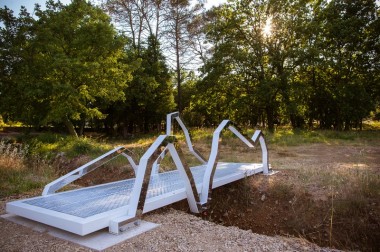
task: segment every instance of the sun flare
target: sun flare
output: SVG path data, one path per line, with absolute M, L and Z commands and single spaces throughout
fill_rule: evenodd
M 263 35 L 269 37 L 267 36 L 271 36 L 272 32 L 272 19 L 271 17 L 267 19 L 266 22 L 266 23 L 263 29 Z

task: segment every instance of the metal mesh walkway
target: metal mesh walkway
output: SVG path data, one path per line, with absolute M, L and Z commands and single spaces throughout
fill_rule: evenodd
M 86 218 L 118 208 L 128 205 L 128 203 L 135 179 L 134 178 L 121 181 L 60 193 L 24 200 L 23 203 L 50 210 L 82 218 Z M 147 199 L 149 199 L 166 194 L 172 194 L 179 190 L 184 190 L 183 181 L 180 176 L 178 170 L 166 172 L 152 175 L 148 188 Z M 215 182 L 219 181 L 216 186 L 224 184 L 223 180 L 235 175 L 250 175 L 258 172 L 257 169 L 263 165 L 259 164 L 227 163 L 219 163 L 216 170 L 214 178 Z M 200 187 L 203 179 L 203 174 L 206 166 L 202 166 L 192 167 L 191 170 L 196 184 Z
M 257 129 L 251 139 L 240 133 L 234 123 L 228 120 L 223 120 L 215 130 L 213 134 L 210 153 L 207 161 L 193 146 L 189 132 L 179 116 L 178 111 L 167 115 L 167 131 L 165 135 L 159 135 L 149 148 L 140 159 L 137 165 L 134 161 L 125 146 L 119 146 L 96 158 L 46 185 L 40 197 L 15 201 L 6 204 L 6 212 L 11 213 L 59 228 L 80 235 L 85 235 L 107 227 L 110 233 L 119 234 L 122 226 L 133 224 L 135 220 L 141 218 L 142 214 L 187 198 L 190 209 L 193 213 L 200 213 L 208 209 L 211 191 L 214 188 L 239 180 L 257 173 L 269 175 L 274 173 L 269 169 L 267 148 L 263 134 Z M 103 165 L 119 155 L 126 158 L 134 170 L 135 178 L 85 188 L 64 192 L 55 193 L 63 187 L 73 182 L 89 172 Z M 262 163 L 230 163 L 218 162 L 219 143 L 221 139 L 221 134 L 224 129 L 228 129 L 249 148 L 254 148 L 256 143 L 260 142 L 262 158 Z M 175 119 L 184 132 L 189 151 L 203 164 L 189 169 L 183 164 L 184 158 L 182 152 L 174 143 L 178 140 L 171 133 L 171 122 Z M 178 170 L 157 173 L 161 161 L 169 152 Z

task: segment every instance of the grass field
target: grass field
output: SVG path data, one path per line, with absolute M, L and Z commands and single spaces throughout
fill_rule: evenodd
M 352 250 L 375 251 L 380 245 L 380 131 L 373 125 L 362 131 L 341 132 L 331 131 L 294 131 L 288 128 L 277 129 L 275 133 L 265 132 L 272 167 L 281 173 L 271 177 L 257 176 L 215 190 L 212 195 L 211 209 L 203 218 L 225 225 L 234 225 L 244 229 L 250 229 L 254 232 L 273 235 L 277 234 L 303 237 L 320 245 Z M 126 141 L 98 137 L 76 138 L 50 133 L 45 134 L 8 136 L 3 134 L 0 144 L 0 198 L 26 193 L 31 191 L 40 192 L 45 184 L 54 179 L 118 145 L 126 145 L 132 152 L 136 161 L 156 138 L 152 135 L 147 135 Z M 220 153 L 220 161 L 250 162 L 261 157 L 260 147 L 253 151 L 247 148 L 229 132 L 224 132 Z M 76 186 L 85 186 L 123 178 L 130 176 L 130 168 L 122 159 L 117 159 L 78 181 Z M 195 147 L 208 158 L 213 129 L 195 129 L 192 133 Z M 179 142 L 190 166 L 198 162 L 186 152 L 183 135 L 178 134 Z M 172 169 L 173 165 L 169 158 L 162 162 L 162 169 Z M 186 202 L 173 206 L 187 210 Z M 246 131 L 250 136 L 254 131 Z

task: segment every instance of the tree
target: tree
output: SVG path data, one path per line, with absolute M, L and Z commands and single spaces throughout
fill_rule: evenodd
M 199 65 L 199 59 L 193 56 L 195 51 L 198 56 L 201 48 L 195 40 L 200 37 L 196 30 L 197 22 L 190 22 L 199 12 L 203 11 L 203 5 L 199 2 L 192 7 L 189 0 L 107 0 L 104 5 L 105 9 L 113 16 L 115 21 L 118 22 L 120 29 L 131 36 L 133 46 L 137 51 L 137 56 L 142 57 L 142 50 L 149 37 L 153 36 L 159 41 L 163 48 L 168 64 L 174 71 L 175 76 L 174 80 L 177 91 L 177 106 L 179 111 L 183 111 L 182 98 L 182 84 L 184 80 L 182 73 L 194 68 L 194 63 Z
M 165 22 L 164 15 L 165 7 L 167 7 L 167 1 L 159 0 L 105 0 L 104 7 L 114 18 L 121 30 L 131 37 L 133 48 L 137 50 L 137 53 L 140 57 L 140 51 L 147 40 L 151 36 L 155 36 L 158 40 L 161 36 L 162 23 Z
M 14 25 L 6 25 L 3 31 L 17 30 L 18 33 L 27 28 L 30 33 L 20 44 L 12 44 L 12 49 L 17 48 L 18 54 L 14 57 L 18 59 L 17 67 L 14 67 L 9 75 L 12 79 L 8 84 L 10 88 L 4 88 L 0 99 L 16 109 L 4 111 L 16 119 L 27 123 L 31 122 L 23 110 L 28 109 L 28 113 L 41 115 L 35 123 L 40 124 L 46 124 L 51 122 L 64 123 L 70 134 L 77 135 L 73 122 L 84 122 L 90 118 L 104 118 L 105 116 L 96 105 L 99 101 L 103 104 L 125 99 L 123 90 L 131 78 L 132 66 L 120 62 L 125 56 L 124 52 L 125 38 L 117 34 L 108 17 L 100 8 L 95 7 L 83 0 L 73 0 L 71 4 L 66 6 L 51 1 L 47 2 L 46 10 L 42 11 L 37 5 L 35 12 L 38 19 L 33 21 L 30 27 L 21 24 L 21 17 L 15 21 Z M 15 92 L 23 96 L 21 100 L 15 96 Z
M 227 117 L 239 122 L 244 121 L 254 124 L 258 122 L 268 122 L 269 127 L 273 130 L 279 101 L 279 82 L 273 70 L 274 62 L 269 62 L 275 58 L 270 56 L 269 40 L 264 36 L 263 32 L 266 22 L 270 17 L 267 15 L 264 3 L 247 1 L 242 0 L 215 9 L 209 13 L 210 19 L 207 29 L 207 38 L 214 46 L 212 50 L 214 55 L 207 62 L 204 68 L 204 78 L 199 84 L 199 89 L 203 90 L 198 105 L 199 110 L 203 109 L 213 114 L 213 123 L 223 118 Z
M 211 10 L 206 16 L 205 32 L 207 41 L 213 45 L 211 49 L 212 56 L 207 59 L 202 69 L 202 78 L 197 85 L 199 93 L 193 109 L 206 115 L 206 122 L 215 123 L 222 118 L 226 117 L 239 121 L 267 124 L 269 129 L 273 130 L 276 123 L 290 123 L 294 127 L 302 127 L 307 119 L 311 127 L 316 119 L 322 128 L 349 129 L 353 126 L 358 126 L 374 107 L 378 91 L 378 74 L 379 22 L 376 16 L 375 1 L 334 0 L 330 1 L 310 0 L 286 1 L 260 1 L 238 0 Z M 270 22 L 272 27 L 266 28 Z
M 124 91 L 126 95 L 126 100 L 115 104 L 105 112 L 110 115 L 107 119 L 107 128 L 112 128 L 116 125 L 122 135 L 125 136 L 140 130 L 141 131 L 148 132 L 154 129 L 160 129 L 161 122 L 165 115 L 174 109 L 174 105 L 173 88 L 170 75 L 169 70 L 165 62 L 165 58 L 162 54 L 158 40 L 153 35 L 148 38 L 147 46 L 140 49 L 140 55 L 137 55 L 137 50 L 130 50 L 128 54 L 128 61 L 135 61 L 140 62 L 140 67 L 135 69 L 133 73 L 134 78 Z
M 190 42 L 189 25 L 194 16 L 202 9 L 202 4 L 196 4 L 192 9 L 190 6 L 190 1 L 186 0 L 169 0 L 168 11 L 166 14 L 165 36 L 168 47 L 173 56 L 172 61 L 174 64 L 175 79 L 177 91 L 177 103 L 178 111 L 182 112 L 183 108 L 182 101 L 182 84 L 184 80 L 182 72 L 186 71 L 185 66 L 190 64 L 193 58 L 193 54 L 191 54 L 189 48 L 192 43 Z
M 321 49 L 321 56 L 323 60 L 325 90 L 328 90 L 327 94 L 329 106 L 320 107 L 319 118 L 322 122 L 323 127 L 329 128 L 332 126 L 336 129 L 349 129 L 354 125 L 359 125 L 364 117 L 368 116 L 370 111 L 374 109 L 373 99 L 371 97 L 374 91 L 374 86 L 379 85 L 374 83 L 376 73 L 375 69 L 377 64 L 375 59 L 376 51 L 375 47 L 378 46 L 375 37 L 379 38 L 379 30 L 375 31 L 372 27 L 377 22 L 375 1 L 333 0 L 327 4 L 325 8 L 320 13 L 318 17 L 322 26 L 322 40 L 319 45 Z M 320 118 L 325 114 L 328 118 Z M 313 100 L 319 100 L 315 96 Z
M 32 27 L 35 21 L 30 15 L 24 7 L 22 7 L 18 18 L 13 16 L 13 11 L 12 11 L 6 7 L 4 9 L 0 8 L 0 21 L 2 24 L 0 27 L 0 48 L 1 52 L 0 57 L 0 69 L 1 73 L 0 78 L 0 110 L 5 120 L 17 120 L 21 118 L 30 125 L 42 120 L 44 115 L 33 110 L 33 107 L 22 103 L 27 99 L 27 95 L 24 90 L 17 88 L 17 83 L 21 82 L 25 72 L 25 64 L 29 56 L 29 51 L 25 49 L 29 38 L 33 37 L 33 31 Z

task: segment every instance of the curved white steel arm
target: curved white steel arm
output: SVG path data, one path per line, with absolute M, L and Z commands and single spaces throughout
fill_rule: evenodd
M 136 174 L 137 168 L 138 170 L 138 165 L 136 164 L 131 156 L 126 154 L 126 153 L 123 152 L 120 154 L 127 158 L 133 169 Z
M 176 120 L 180 126 L 185 136 L 185 139 L 188 146 L 189 150 L 202 164 L 206 164 L 207 162 L 205 158 L 195 149 L 194 148 L 192 143 L 191 136 L 186 126 L 180 117 L 179 112 L 174 112 L 167 115 L 166 134 L 168 135 L 172 135 L 172 120 L 175 119 L 177 119 Z
M 256 143 L 258 138 L 260 143 L 262 154 L 263 172 L 266 175 L 270 174 L 269 167 L 268 153 L 266 143 L 264 136 L 264 135 L 261 130 L 256 130 L 254 134 L 251 139 L 254 143 Z
M 204 175 L 202 188 L 200 198 L 200 203 L 201 205 L 205 205 L 209 201 L 208 197 L 210 193 L 212 188 L 212 184 L 213 176 L 214 175 L 217 163 L 218 150 L 219 144 L 219 140 L 221 132 L 227 125 L 229 122 L 229 120 L 223 120 L 214 132 L 213 134 L 212 145 L 207 165 Z
M 148 166 L 148 161 L 153 159 L 157 159 L 158 154 L 154 155 L 161 145 L 165 139 L 167 135 L 160 135 L 156 140 L 144 154 L 141 158 L 139 162 L 139 167 L 136 174 L 136 177 L 129 201 L 129 208 L 128 215 L 133 217 L 137 215 L 137 207 L 142 210 L 141 205 L 145 203 L 145 200 L 150 178 L 152 166 Z M 144 190 L 143 191 L 143 186 L 144 185 Z M 149 169 L 147 172 L 147 168 Z M 139 215 L 143 213 L 141 212 Z
M 162 151 L 161 153 L 154 162 L 153 164 L 152 173 L 152 174 L 156 174 L 159 173 L 160 164 L 161 160 L 165 157 L 168 151 L 168 149 L 166 146 Z
M 154 165 L 157 159 L 161 155 L 160 151 L 160 147 L 166 145 L 166 148 L 170 153 L 182 178 L 183 178 L 189 204 L 192 211 L 198 212 L 197 202 L 199 202 L 198 195 L 192 174 L 189 168 L 181 162 L 181 159 L 173 144 L 175 141 L 175 136 L 160 135 L 156 140 L 144 154 L 140 160 L 134 184 L 129 201 L 129 210 L 127 215 L 132 218 L 137 217 L 143 213 L 146 198 L 150 179 Z
M 92 171 L 110 161 L 119 155 L 122 155 L 128 159 L 136 173 L 137 166 L 133 161 L 132 157 L 123 152 L 127 149 L 123 146 L 119 146 L 112 150 L 87 163 L 59 178 L 46 185 L 43 190 L 42 195 L 48 195 L 54 193 L 58 190 L 67 185 L 80 178 L 86 174 Z M 104 162 L 99 162 L 102 161 Z
M 166 123 L 166 135 L 172 135 L 172 120 L 177 117 L 179 117 L 179 112 L 172 112 L 174 113 L 167 114 Z
M 268 159 L 268 154 L 266 145 L 264 137 L 261 131 L 257 130 L 251 140 L 239 132 L 237 128 L 234 123 L 228 120 L 223 120 L 214 132 L 213 135 L 212 144 L 209 158 L 206 169 L 204 174 L 202 188 L 200 198 L 200 205 L 204 206 L 208 203 L 212 188 L 212 184 L 214 175 L 216 169 L 218 156 L 219 146 L 219 141 L 222 130 L 227 127 L 232 132 L 250 148 L 254 148 L 257 139 L 259 139 L 262 151 L 263 171 L 264 174 L 269 174 Z
M 178 152 L 174 145 L 175 144 L 169 143 L 167 146 L 170 153 L 175 163 L 180 175 L 183 180 L 185 184 L 185 188 L 188 202 L 190 209 L 193 213 L 199 213 L 199 206 L 198 204 L 199 200 L 199 196 L 195 183 L 194 178 L 190 170 L 190 167 L 187 165 L 183 156 L 180 148 L 178 148 Z

